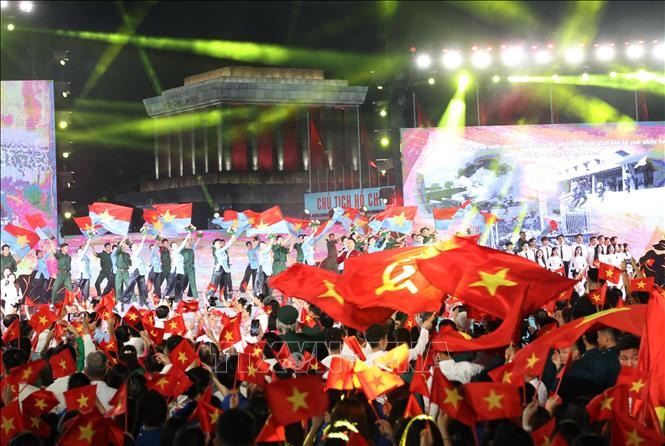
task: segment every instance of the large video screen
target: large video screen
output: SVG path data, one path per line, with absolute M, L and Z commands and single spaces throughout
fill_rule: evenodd
M 446 232 L 483 233 L 486 245 L 499 246 L 517 236 L 516 230 L 524 229 L 531 238 L 543 234 L 562 233 L 569 236 L 581 233 L 587 237 L 592 234 L 617 235 L 620 240 L 631 245 L 631 251 L 637 257 L 663 237 L 665 192 L 665 125 L 661 122 L 631 124 L 537 125 L 469 127 L 455 131 L 440 129 L 402 129 L 402 152 L 405 205 L 419 205 L 415 226 L 433 226 L 432 209 L 462 207 L 447 227 Z M 493 224 L 485 224 L 488 211 L 499 219 Z
M 9 223 L 31 229 L 25 218 L 28 215 L 41 214 L 53 234 L 57 225 L 55 129 L 53 81 L 2 81 L 0 87 L 1 109 L 1 155 L 0 160 L 1 196 L 0 220 L 2 227 Z M 19 267 L 19 271 L 23 272 L 28 268 L 27 264 L 34 260 L 34 255 L 29 255 Z

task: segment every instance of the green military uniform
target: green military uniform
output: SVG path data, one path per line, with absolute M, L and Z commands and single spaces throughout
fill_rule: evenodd
M 163 280 L 170 274 L 171 270 L 171 259 L 170 252 L 168 249 L 160 248 L 161 254 L 160 258 L 162 267 L 162 280 Z
M 290 352 L 293 353 L 302 354 L 308 344 L 311 344 L 312 339 L 304 334 L 290 330 L 280 335 L 280 339 L 287 344 Z M 298 318 L 298 312 L 296 308 L 290 305 L 285 305 L 278 310 L 276 315 L 279 322 L 286 325 L 290 325 L 295 324 Z
M 296 251 L 296 262 L 299 263 L 303 263 L 304 261 L 304 255 L 302 249 L 302 243 L 296 243 L 294 244 L 294 248 Z
M 109 290 L 113 279 L 113 265 L 111 257 L 111 253 L 104 251 L 100 252 L 94 252 L 94 254 L 100 261 L 100 272 L 96 280 L 95 285 L 96 290 L 99 297 L 102 295 L 101 284 L 105 278 L 107 280 L 107 284 L 106 289 Z
M 55 305 L 56 297 L 60 289 L 63 287 L 72 292 L 71 271 L 71 257 L 67 254 L 61 253 L 63 252 L 59 250 L 55 252 L 54 256 L 57 260 L 57 269 L 58 271 L 52 289 L 52 297 L 51 295 L 52 304 Z
M 288 250 L 287 248 L 281 245 L 272 245 L 273 257 L 273 275 L 280 273 L 286 269 L 286 265 Z
M 3 271 L 4 273 L 5 268 L 9 268 L 12 273 L 15 273 L 17 270 L 17 264 L 15 259 L 11 253 L 10 254 L 6 256 L 4 255 L 0 255 L 0 275 Z
M 131 259 L 130 255 L 119 248 L 111 255 L 116 255 L 116 264 L 115 287 L 116 299 L 119 299 L 123 292 L 129 281 L 129 274 L 128 270 L 131 265 Z
M 183 264 L 184 274 L 186 277 L 189 285 L 190 293 L 196 300 L 198 297 L 198 293 L 196 284 L 195 271 L 195 254 L 192 248 L 183 248 L 180 253 L 183 258 Z

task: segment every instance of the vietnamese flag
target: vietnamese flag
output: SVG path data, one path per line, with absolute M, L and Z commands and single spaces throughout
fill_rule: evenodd
M 1 235 L 2 244 L 7 244 L 19 261 L 26 255 L 38 244 L 40 237 L 34 232 L 16 225 L 9 223 L 2 228 Z
M 262 443 L 275 442 L 282 442 L 286 440 L 284 426 L 278 425 L 274 422 L 274 418 L 271 414 L 266 421 L 264 426 L 256 438 L 255 442 L 258 444 Z
M 408 371 L 409 355 L 409 347 L 404 342 L 373 361 L 373 364 L 395 373 L 404 373 Z
M 217 421 L 222 412 L 221 409 L 211 404 L 211 397 L 212 389 L 209 385 L 198 399 L 196 406 L 189 420 L 198 419 L 201 430 L 207 433 L 215 433 Z
M 114 436 L 119 429 L 114 423 L 106 423 L 97 411 L 93 411 L 88 413 L 84 413 L 71 419 L 66 425 L 65 430 L 60 440 L 59 445 L 66 446 L 86 446 L 108 444 L 112 444 L 115 446 L 122 446 L 117 444 L 117 440 L 113 440 Z
M 619 411 L 613 411 L 611 419 L 611 446 L 617 446 L 634 445 L 638 446 L 657 445 L 662 445 L 665 441 L 665 436 L 655 431 L 649 429 L 642 423 L 629 417 L 625 412 Z
M 425 259 L 438 256 L 442 250 L 448 249 L 445 243 L 432 245 L 391 249 L 370 254 L 348 258 L 345 262 L 344 274 L 337 276 L 336 289 L 358 308 L 381 307 L 389 308 L 410 314 L 427 311 L 438 311 L 443 301 L 443 292 L 422 274 L 417 263 L 418 259 Z
M 50 426 L 46 424 L 40 415 L 34 414 L 29 410 L 25 406 L 25 402 L 23 402 L 23 423 L 24 427 L 30 430 L 31 432 L 40 437 L 45 438 L 49 437 L 50 433 Z
M 167 373 L 163 374 L 153 375 L 153 378 L 147 383 L 147 387 L 158 392 L 167 398 L 170 397 L 176 397 L 188 390 L 192 383 L 188 376 L 178 367 L 171 367 Z
M 9 326 L 6 330 L 2 335 L 2 340 L 4 344 L 6 344 L 12 341 L 20 338 L 20 326 L 19 324 L 20 318 L 17 317 Z
M 150 310 L 146 309 L 147 310 L 140 310 L 142 314 L 141 321 L 142 324 L 145 329 L 154 327 L 155 323 L 155 315 L 154 310 Z
M 476 413 L 478 420 L 491 420 L 503 418 L 513 418 L 520 417 L 522 413 L 522 407 L 518 388 L 508 384 L 484 382 L 477 382 L 464 385 L 465 394 L 469 401 L 471 406 Z
M 620 268 L 614 266 L 606 263 L 600 262 L 599 267 L 598 276 L 600 280 L 604 280 L 609 281 L 613 283 L 618 283 L 620 277 L 622 272 Z
M 125 314 L 122 319 L 129 325 L 133 327 L 135 327 L 141 320 L 141 314 L 139 310 L 135 307 L 133 305 L 129 307 L 129 308 Z
M 158 215 L 161 226 L 161 234 L 170 237 L 174 237 L 180 234 L 187 232 L 186 228 L 191 225 L 192 209 L 192 203 L 187 203 L 185 204 L 161 204 L 153 206 L 154 210 Z
M 218 342 L 219 342 L 219 347 L 221 351 L 225 350 L 231 347 L 242 340 L 241 329 L 241 320 L 239 317 L 235 317 L 229 320 L 224 321 L 224 325 L 220 334 Z
M 378 397 L 400 386 L 404 385 L 404 381 L 397 375 L 390 372 L 386 372 L 375 366 L 366 366 L 364 362 L 356 360 L 354 367 L 354 372 L 360 383 L 362 389 L 368 400 L 374 400 Z
M 642 278 L 630 279 L 630 292 L 636 291 L 641 292 L 652 292 L 654 289 L 655 277 L 644 277 Z
M 394 311 L 384 308 L 359 309 L 355 304 L 351 303 L 348 297 L 337 285 L 340 275 L 323 269 L 303 264 L 295 263 L 278 275 L 271 277 L 269 281 L 270 287 L 281 291 L 284 295 L 299 298 L 319 308 L 331 317 L 344 325 L 364 332 L 371 325 L 385 322 Z M 364 256 L 350 258 L 346 261 L 359 258 Z
M 127 383 L 123 382 L 112 398 L 109 402 L 109 404 L 111 407 L 104 416 L 107 417 L 114 417 L 122 414 L 127 413 L 128 400 L 127 391 Z
M 430 394 L 430 398 L 438 407 L 452 418 L 471 427 L 475 425 L 476 419 L 475 415 L 468 402 L 457 387 L 444 376 L 439 367 L 434 367 L 432 379 L 432 386 Z
M 88 216 L 81 217 L 74 217 L 73 219 L 79 228 L 82 234 L 88 237 L 105 233 L 108 232 L 100 225 L 93 225 L 91 218 Z
M 177 314 L 172 318 L 164 322 L 164 329 L 166 333 L 170 333 L 176 335 L 184 335 L 186 332 L 186 328 L 184 322 L 183 316 L 181 314 Z
M 605 281 L 600 288 L 594 290 L 589 293 L 588 297 L 592 304 L 601 307 L 605 305 L 607 289 L 607 284 Z
M 665 325 L 665 297 L 659 292 L 653 290 L 648 301 L 644 327 L 640 346 L 638 367 L 643 371 L 652 374 L 648 384 L 648 398 L 658 415 L 661 425 L 665 422 L 665 343 L 662 342 L 662 332 Z
M 344 228 L 348 232 L 355 226 L 356 231 L 361 235 L 365 235 L 368 231 L 368 227 L 369 221 L 366 216 L 361 215 L 361 210 L 354 208 L 343 208 L 344 212 L 338 221 Z
M 326 383 L 326 389 L 346 390 L 350 390 L 361 387 L 360 383 L 357 377 L 354 373 L 354 367 L 352 362 L 338 356 L 334 356 L 331 360 Z
M 289 234 L 289 228 L 287 222 L 284 217 L 279 206 L 274 206 L 271 208 L 258 214 L 252 227 L 246 231 L 246 235 L 249 237 L 259 234 Z
M 54 379 L 65 376 L 68 376 L 76 372 L 76 365 L 69 349 L 63 349 L 62 351 L 54 355 L 49 358 L 49 363 L 51 367 Z
M 38 416 L 48 412 L 58 405 L 58 400 L 53 392 L 43 389 L 38 389 L 25 398 L 22 403 L 23 410 Z
M 239 381 L 251 382 L 260 385 L 264 385 L 266 376 L 270 371 L 270 367 L 262 358 L 253 356 L 248 354 L 240 353 L 238 355 L 238 359 L 236 371 L 236 379 Z
M 553 445 L 552 441 L 552 436 L 554 429 L 556 426 L 556 418 L 551 418 L 550 420 L 539 428 L 531 432 L 531 435 L 533 440 L 534 446 L 549 445 Z
M 46 365 L 46 361 L 42 359 L 30 362 L 26 364 L 13 368 L 7 377 L 7 381 L 11 384 L 18 384 L 22 383 L 33 384 L 36 380 L 42 368 Z
M 164 329 L 156 327 L 152 326 L 154 327 L 145 327 L 145 329 L 153 343 L 156 345 L 160 345 L 163 341 L 164 335 Z
M 648 384 L 650 375 L 647 371 L 643 371 L 638 368 L 632 367 L 622 366 L 621 370 L 616 382 L 616 385 L 623 385 L 627 386 L 629 394 L 631 397 L 646 401 L 649 389 Z
M 285 426 L 315 416 L 319 415 L 326 411 L 328 407 L 328 400 L 321 380 L 317 375 L 299 377 L 294 379 L 276 380 L 265 386 L 265 394 L 273 417 L 276 424 Z
M 413 394 L 410 394 L 407 403 L 404 413 L 403 418 L 409 418 L 424 414 L 423 413 L 422 408 L 417 400 Z
M 311 328 L 317 325 L 317 322 L 313 314 L 308 311 L 305 307 L 302 307 L 301 310 L 299 319 L 301 324 Z
M 39 307 L 36 312 L 32 315 L 28 322 L 38 335 L 43 331 L 49 328 L 58 318 L 54 313 L 50 311 L 48 305 L 44 305 Z
M 188 340 L 183 338 L 173 350 L 169 352 L 169 357 L 172 364 L 182 370 L 186 370 L 192 362 L 198 358 L 196 351 L 193 348 Z
M 128 234 L 129 226 L 132 218 L 133 208 L 118 205 L 110 203 L 98 202 L 89 205 L 89 216 L 93 225 L 100 225 L 105 229 L 114 234 L 125 236 Z
M 436 231 L 443 231 L 447 230 L 454 219 L 460 216 L 463 212 L 463 208 L 459 207 L 452 207 L 450 208 L 436 208 L 432 209 L 433 216 L 435 228 Z
M 430 391 L 427 384 L 427 380 L 429 373 L 424 366 L 424 360 L 422 356 L 419 356 L 416 362 L 415 368 L 412 377 L 409 390 L 413 393 L 417 393 L 424 396 L 430 397 Z
M 24 429 L 23 422 L 23 416 L 20 408 L 18 399 L 4 407 L 0 413 L 0 432 L 2 433 L 1 437 L 3 438 L 3 444 L 8 444 L 9 440 Z
M 377 232 L 381 229 L 397 232 L 404 234 L 410 234 L 413 229 L 413 220 L 415 217 L 417 210 L 417 206 L 408 206 L 404 207 L 400 206 L 390 206 L 384 211 L 374 215 L 369 223 L 369 227 L 375 232 Z
M 589 415 L 590 421 L 597 421 L 610 419 L 612 415 L 612 412 L 627 412 L 628 408 L 628 388 L 624 385 L 617 385 L 607 389 L 595 397 L 586 405 L 586 409 Z
M 187 301 L 181 300 L 178 304 L 175 311 L 178 313 L 180 313 L 197 312 L 199 309 L 199 303 L 197 300 Z
M 82 413 L 87 413 L 92 411 L 96 406 L 96 384 L 90 384 L 90 385 L 79 387 L 65 391 L 63 395 L 65 400 L 67 409 L 71 411 L 78 411 Z

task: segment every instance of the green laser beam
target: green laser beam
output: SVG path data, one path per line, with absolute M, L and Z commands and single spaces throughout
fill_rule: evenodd
M 448 2 L 452 5 L 476 16 L 493 24 L 499 23 L 505 26 L 514 29 L 531 29 L 539 26 L 539 21 L 526 2 L 514 1 L 458 1 Z
M 470 76 L 466 73 L 462 73 L 458 75 L 458 85 L 455 93 L 448 105 L 439 122 L 438 127 L 441 128 L 452 131 L 461 131 L 465 125 L 466 107 L 465 96 L 466 90 L 470 81 Z
M 573 2 L 566 2 L 569 9 L 568 18 L 562 22 L 560 27 L 555 33 L 556 39 L 562 48 L 576 44 L 589 44 L 596 35 L 598 28 L 598 23 L 602 17 L 601 13 L 605 5 L 605 1 L 577 1 Z
M 557 75 L 555 79 L 551 76 L 545 76 L 517 75 L 508 77 L 509 82 L 518 83 L 538 83 L 547 84 L 551 83 L 584 86 L 594 86 L 629 91 L 639 90 L 662 96 L 665 95 L 665 75 L 642 70 L 637 72 L 615 73 L 614 76 L 603 74 L 571 75 Z

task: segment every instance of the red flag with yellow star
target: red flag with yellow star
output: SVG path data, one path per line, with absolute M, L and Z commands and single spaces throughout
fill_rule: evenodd
M 662 289 L 659 289 L 652 292 L 648 301 L 644 327 L 640 346 L 638 366 L 642 371 L 648 371 L 651 375 L 648 385 L 649 399 L 654 408 L 660 422 L 661 426 L 665 425 L 665 343 L 662 342 L 662 331 L 665 324 L 665 297 L 662 293 Z M 639 333 L 631 332 L 638 335 Z
M 374 400 L 378 397 L 400 386 L 404 385 L 404 381 L 397 375 L 390 372 L 386 372 L 375 366 L 366 366 L 362 361 L 356 361 L 354 367 L 354 372 L 360 382 L 362 389 L 368 400 Z
M 157 345 L 161 344 L 163 340 L 164 336 L 164 329 L 156 327 L 152 326 L 154 327 L 146 327 L 145 329 L 153 343 Z
M 338 274 L 319 268 L 302 264 L 294 264 L 282 273 L 270 278 L 270 287 L 281 291 L 284 295 L 299 298 L 319 308 L 331 317 L 344 325 L 364 332 L 371 325 L 385 322 L 394 311 L 386 308 L 361 309 L 351 303 L 347 297 L 337 286 L 337 281 L 340 277 Z
M 86 446 L 108 444 L 113 444 L 117 446 L 117 437 L 113 434 L 119 430 L 115 424 L 104 422 L 97 410 L 82 414 L 70 420 L 66 425 L 66 430 L 62 436 L 59 444 L 63 446 Z
M 640 278 L 630 279 L 630 292 L 636 291 L 641 292 L 651 292 L 654 290 L 655 278 L 653 277 L 644 277 Z
M 154 375 L 152 379 L 147 383 L 147 387 L 158 392 L 167 398 L 177 396 L 185 392 L 191 385 L 191 381 L 184 372 L 184 371 L 177 367 L 171 367 L 166 374 L 162 374 Z
M 590 422 L 610 419 L 613 411 L 628 412 L 628 388 L 624 385 L 617 385 L 607 389 L 595 397 L 587 404 L 586 409 L 589 415 Z
M 23 400 L 22 405 L 24 411 L 28 410 L 31 414 L 38 415 L 49 412 L 50 410 L 58 405 L 58 400 L 53 392 L 43 389 L 39 389 L 29 395 Z
M 76 372 L 76 365 L 69 349 L 63 349 L 62 351 L 54 355 L 49 358 L 49 363 L 50 363 L 54 379 L 65 376 L 68 376 Z
M 592 304 L 596 305 L 600 307 L 605 305 L 607 289 L 607 282 L 604 282 L 600 288 L 593 290 L 589 293 L 588 297 Z
M 29 323 L 36 333 L 38 334 L 47 329 L 59 318 L 51 311 L 47 305 L 39 306 L 39 307 L 29 320 Z
M 637 399 L 646 400 L 648 393 L 649 373 L 638 368 L 634 367 L 622 366 L 621 370 L 616 382 L 616 385 L 626 385 L 630 396 Z
M 613 283 L 618 283 L 620 277 L 622 272 L 620 268 L 606 263 L 601 262 L 599 263 L 598 276 L 599 280 L 604 280 L 609 281 Z
M 257 444 L 261 443 L 276 442 L 282 442 L 286 440 L 284 427 L 280 425 L 275 425 L 274 418 L 271 414 L 266 421 L 264 426 L 260 432 L 255 440 Z
M 182 370 L 186 370 L 192 362 L 198 358 L 197 354 L 187 339 L 183 338 L 173 350 L 169 352 L 169 357 L 174 367 L 178 367 Z
M 218 340 L 220 350 L 225 350 L 231 347 L 242 340 L 241 327 L 241 321 L 239 317 L 235 317 L 224 324 Z
M 23 383 L 32 384 L 36 381 L 41 370 L 46 365 L 46 361 L 42 359 L 35 361 L 13 368 L 7 378 L 8 383 L 13 384 L 19 384 Z
M 13 321 L 2 335 L 2 340 L 4 344 L 6 344 L 12 341 L 20 338 L 20 327 L 19 323 L 21 319 L 17 317 Z
M 552 435 L 553 431 L 556 426 L 556 418 L 551 418 L 549 421 L 539 428 L 533 431 L 532 431 L 531 435 L 533 440 L 534 446 L 547 446 L 551 445 Z
M 409 355 L 409 349 L 406 344 L 402 344 L 397 347 L 387 352 L 383 355 L 375 359 L 373 363 L 378 366 L 396 373 L 404 373 L 408 371 Z
M 222 413 L 221 409 L 213 405 L 210 400 L 211 389 L 209 386 L 198 400 L 196 407 L 190 419 L 198 419 L 202 430 L 207 433 L 214 433 L 216 429 L 217 420 Z
M 328 406 L 328 402 L 322 381 L 318 376 L 305 376 L 293 379 L 279 380 L 273 381 L 265 387 L 265 394 L 273 417 L 276 425 L 285 426 L 313 416 L 319 415 L 326 411 Z
M 63 395 L 66 403 L 67 410 L 72 411 L 78 411 L 82 413 L 90 413 L 96 406 L 96 384 L 90 384 L 90 385 L 79 387 L 65 391 Z
M 109 404 L 111 407 L 104 416 L 107 417 L 114 417 L 123 414 L 127 412 L 128 399 L 127 392 L 127 382 L 124 382 L 116 392 L 112 398 L 109 402 Z
M 665 441 L 665 437 L 659 433 L 649 429 L 643 424 L 631 418 L 623 412 L 617 411 L 613 411 L 611 417 L 612 421 L 611 426 L 611 446 L 635 446 L 662 445 Z
M 166 333 L 170 333 L 176 335 L 183 335 L 186 333 L 186 329 L 183 317 L 181 314 L 177 314 L 172 318 L 164 322 L 164 329 Z
M 265 378 L 270 371 L 269 365 L 260 357 L 256 357 L 249 354 L 242 353 L 238 355 L 238 360 L 236 372 L 236 380 L 241 381 L 250 382 L 255 384 L 264 385 L 266 381 Z
M 22 416 L 18 400 L 15 401 L 3 407 L 0 413 L 0 428 L 1 436 L 3 439 L 3 443 L 7 442 L 17 434 L 23 430 L 23 414 Z
M 464 424 L 473 427 L 476 421 L 475 415 L 471 407 L 460 390 L 444 376 L 439 367 L 434 367 L 432 379 L 431 397 L 431 401 L 437 405 L 440 409 L 448 414 L 451 418 L 455 419 Z
M 279 206 L 273 206 L 273 207 L 254 216 L 254 221 L 251 228 L 246 231 L 247 236 L 250 237 L 259 234 L 289 234 L 289 226 L 283 215 Z M 252 219 L 250 216 L 250 222 Z
M 178 304 L 175 311 L 178 313 L 197 312 L 199 309 L 199 303 L 197 300 L 187 301 L 181 300 Z
M 354 373 L 352 362 L 338 356 L 332 358 L 328 371 L 328 375 L 326 383 L 326 389 L 347 390 L 351 390 L 355 388 L 360 388 L 360 383 Z
M 31 432 L 40 437 L 45 438 L 49 437 L 50 433 L 50 426 L 42 419 L 41 415 L 34 414 L 29 411 L 24 409 L 23 412 L 23 426 Z
M 417 400 L 413 394 L 411 394 L 408 399 L 406 407 L 404 413 L 403 418 L 409 418 L 424 414 L 422 408 Z
M 359 360 L 365 361 L 366 359 L 364 352 L 356 336 L 347 336 L 343 338 L 344 344 L 351 349 L 351 350 L 356 356 Z
M 125 321 L 130 326 L 134 327 L 141 322 L 141 313 L 137 308 L 131 305 L 123 317 L 123 321 Z
M 504 418 L 520 417 L 522 413 L 522 407 L 518 388 L 508 384 L 484 382 L 466 384 L 464 388 L 465 394 L 469 401 L 471 406 L 476 414 L 478 420 L 490 420 Z

